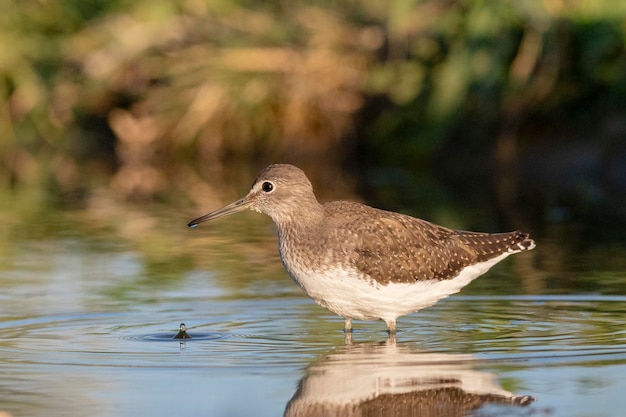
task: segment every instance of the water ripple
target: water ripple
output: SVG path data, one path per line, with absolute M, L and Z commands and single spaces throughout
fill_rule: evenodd
M 189 312 L 174 305 L 166 305 L 161 314 L 153 312 L 114 312 L 26 317 L 0 322 L 0 354 L 11 363 L 84 365 L 93 366 L 132 366 L 163 367 L 163 357 L 178 355 L 185 359 L 171 366 L 226 366 L 271 367 L 301 363 L 333 346 L 342 345 L 341 321 L 303 299 L 280 299 L 268 301 L 249 301 L 247 308 L 232 309 L 225 300 L 224 310 L 212 316 L 205 312 L 210 321 L 193 324 L 187 330 L 192 339 L 174 339 L 180 322 L 173 317 L 189 316 Z M 436 352 L 462 352 L 478 355 L 478 360 L 487 361 L 544 364 L 571 362 L 626 361 L 626 332 L 623 328 L 626 297 L 593 296 L 458 297 L 400 320 L 399 340 L 415 343 L 417 347 Z M 383 341 L 387 338 L 379 323 L 357 323 L 353 338 L 357 341 Z

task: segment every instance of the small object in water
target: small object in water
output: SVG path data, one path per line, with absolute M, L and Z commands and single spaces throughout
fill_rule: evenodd
M 179 328 L 179 332 L 174 336 L 174 339 L 191 339 L 191 337 L 186 331 L 186 327 L 184 323 L 181 323 Z

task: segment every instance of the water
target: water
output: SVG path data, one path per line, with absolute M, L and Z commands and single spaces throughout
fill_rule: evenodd
M 399 319 L 397 340 L 388 339 L 383 322 L 355 322 L 351 341 L 342 333 L 343 320 L 315 305 L 288 279 L 279 262 L 270 225 L 259 217 L 236 218 L 215 227 L 189 231 L 183 228 L 186 217 L 175 223 L 169 214 L 162 217 L 134 213 L 120 219 L 120 227 L 113 231 L 94 226 L 90 218 L 59 217 L 32 228 L 32 233 L 6 239 L 2 247 L 0 285 L 0 409 L 14 416 L 173 416 L 441 415 L 508 416 L 622 416 L 626 386 L 626 297 L 610 283 L 623 281 L 621 271 L 598 271 L 597 278 L 611 276 L 600 292 L 563 291 L 564 283 L 536 291 L 538 276 L 549 282 L 553 273 L 530 266 L 535 256 L 541 256 L 541 245 L 531 254 L 518 255 L 491 271 L 462 292 L 422 312 Z M 182 322 L 192 339 L 174 339 Z M 587 273 L 567 277 L 588 282 L 597 276 Z

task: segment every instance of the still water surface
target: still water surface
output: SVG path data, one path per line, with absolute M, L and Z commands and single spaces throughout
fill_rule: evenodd
M 342 321 L 303 296 L 280 267 L 274 234 L 264 224 L 256 230 L 249 227 L 244 219 L 231 218 L 227 227 L 246 230 L 245 239 L 222 229 L 187 232 L 183 226 L 160 245 L 158 236 L 150 236 L 150 243 L 129 244 L 92 236 L 79 225 L 73 232 L 70 225 L 46 240 L 22 238 L 2 251 L 0 285 L 0 410 L 16 416 L 265 416 L 352 415 L 507 416 L 624 416 L 626 381 L 626 298 L 620 291 L 572 293 L 527 290 L 529 258 L 502 263 L 465 290 L 429 309 L 400 319 L 397 340 L 388 340 L 383 322 L 356 322 L 352 341 L 345 340 Z M 173 339 L 183 321 L 192 339 Z M 187 256 L 180 245 L 190 245 Z

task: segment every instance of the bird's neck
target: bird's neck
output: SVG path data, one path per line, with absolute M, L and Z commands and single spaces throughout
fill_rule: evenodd
M 274 217 L 273 219 L 281 234 L 295 234 L 306 233 L 313 229 L 317 229 L 324 222 L 324 207 L 315 200 L 307 201 L 309 200 L 302 201 L 301 199 L 297 208 L 293 209 L 288 213 L 283 213 Z

